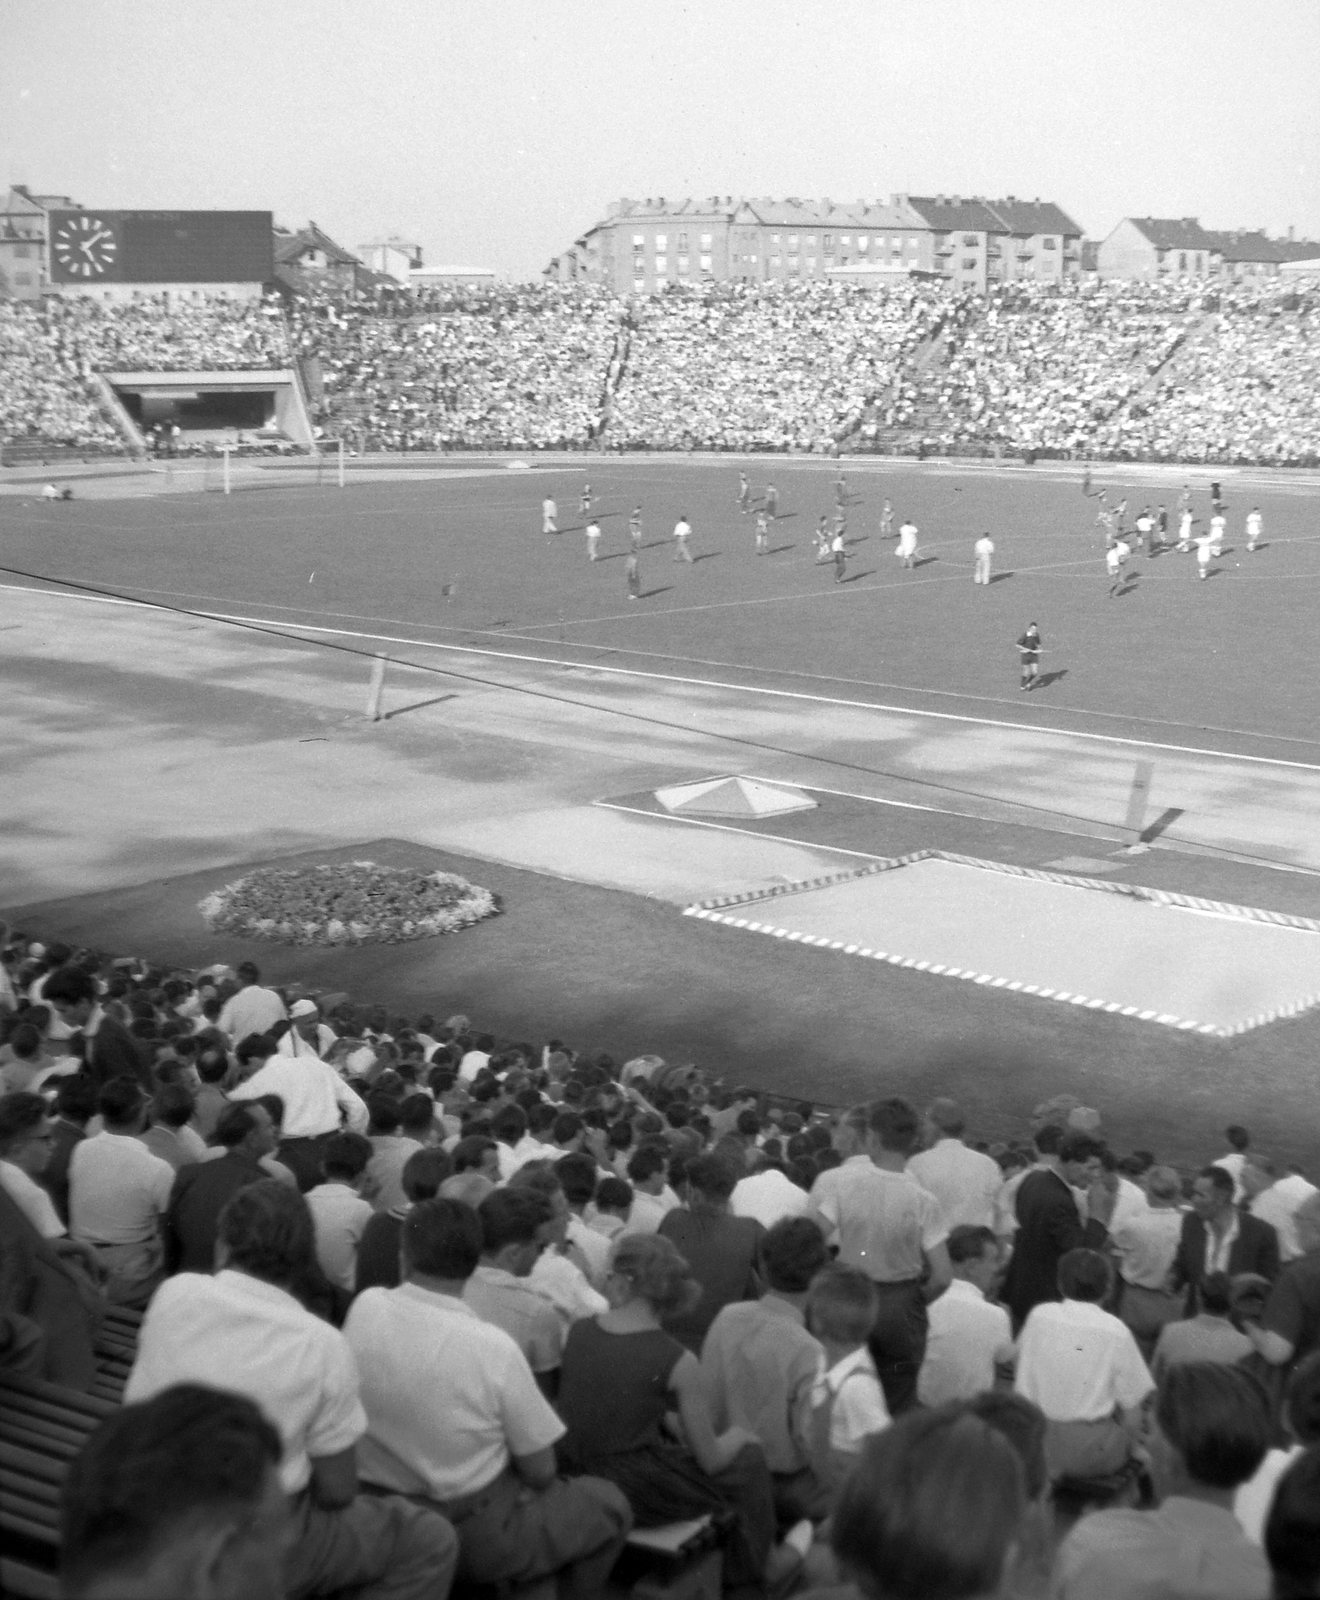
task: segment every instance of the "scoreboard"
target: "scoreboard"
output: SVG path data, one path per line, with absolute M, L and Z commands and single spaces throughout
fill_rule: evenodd
M 48 214 L 50 279 L 57 284 L 135 283 L 139 284 L 265 282 L 273 275 L 273 219 L 270 211 L 126 211 L 53 210 Z

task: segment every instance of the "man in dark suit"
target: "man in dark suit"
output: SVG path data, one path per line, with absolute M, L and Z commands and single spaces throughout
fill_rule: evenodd
M 116 1078 L 129 1077 L 136 1079 L 150 1095 L 154 1089 L 150 1066 L 127 1029 L 102 1009 L 95 979 L 81 966 L 69 964 L 57 969 L 46 981 L 42 997 L 81 1038 L 86 1069 L 99 1088 Z
M 242 1188 L 271 1176 L 260 1160 L 276 1148 L 276 1132 L 268 1109 L 258 1101 L 229 1105 L 217 1124 L 216 1139 L 226 1153 L 213 1160 L 190 1163 L 179 1169 L 174 1181 L 165 1220 L 166 1270 L 211 1273 L 214 1269 L 218 1218 L 228 1200 Z
M 1107 1225 L 1113 1211 L 1116 1190 L 1107 1186 L 1101 1163 L 1102 1144 L 1087 1133 L 1044 1127 L 1035 1138 L 1040 1163 L 1021 1183 L 1016 1198 L 1017 1234 L 1001 1297 L 1012 1313 L 1015 1332 L 1036 1304 L 1061 1299 L 1057 1278 L 1059 1260 L 1070 1250 L 1083 1247 L 1103 1250 L 1107 1240 Z M 1087 1195 L 1088 1221 L 1082 1222 L 1076 1190 Z
M 1201 1170 L 1193 1184 L 1192 1211 L 1183 1217 L 1180 1240 L 1172 1269 L 1174 1287 L 1187 1289 L 1187 1315 L 1194 1315 L 1198 1308 L 1199 1287 L 1203 1278 L 1213 1271 L 1224 1271 L 1231 1277 L 1241 1273 L 1256 1273 L 1272 1282 L 1279 1272 L 1279 1250 L 1276 1230 L 1269 1224 L 1234 1206 L 1235 1183 L 1232 1174 L 1222 1167 L 1210 1164 Z

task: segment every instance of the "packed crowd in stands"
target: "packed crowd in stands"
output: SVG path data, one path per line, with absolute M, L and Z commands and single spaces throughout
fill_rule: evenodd
M 96 1320 L 107 1303 L 145 1312 L 122 1406 L 89 1440 L 63 1488 L 63 1593 L 72 1600 L 271 1600 L 342 1592 L 398 1599 L 554 1589 L 573 1600 L 605 1594 L 631 1531 L 706 1518 L 728 1592 L 779 1596 L 828 1588 L 840 1600 L 1289 1598 L 1320 1593 L 1320 1192 L 1233 1126 L 1203 1165 L 1181 1172 L 1148 1150 L 1113 1151 L 1098 1112 L 1065 1093 L 1038 1108 L 1017 1142 L 985 1145 L 948 1098 L 918 1109 L 893 1096 L 837 1113 L 707 1081 L 695 1067 L 576 1051 L 566 1042 L 496 1040 L 465 1015 L 400 1017 L 341 995 L 267 986 L 253 963 L 185 973 L 13 934 L 0 976 L 0 1371 L 86 1389 Z
M 410 316 L 398 316 L 397 298 L 321 298 L 296 304 L 290 314 L 295 349 L 318 362 L 327 411 L 335 429 L 362 451 L 561 448 L 585 445 L 600 432 L 605 390 L 617 340 L 621 307 L 604 289 L 557 286 L 502 286 L 424 295 L 409 303 Z
M 600 286 L 556 284 L 468 288 L 417 295 L 325 294 L 291 303 L 141 302 L 112 307 L 81 300 L 0 306 L 0 438 L 37 438 L 89 449 L 122 450 L 120 436 L 99 409 L 93 372 L 281 367 L 302 356 L 318 430 L 360 452 L 575 448 L 829 452 L 837 449 L 1312 465 L 1320 461 L 1320 289 L 1273 283 L 1231 286 L 1158 283 L 1007 284 L 979 297 L 941 282 L 916 280 L 874 291 L 833 284 L 712 284 L 624 302 Z

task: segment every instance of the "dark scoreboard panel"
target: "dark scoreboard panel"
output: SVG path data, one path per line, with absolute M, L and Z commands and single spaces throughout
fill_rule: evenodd
M 272 213 L 266 211 L 126 211 L 66 210 L 48 213 L 50 278 L 58 284 L 228 282 L 264 282 L 273 275 Z

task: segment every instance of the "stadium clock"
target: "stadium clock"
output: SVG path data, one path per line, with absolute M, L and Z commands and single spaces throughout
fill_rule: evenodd
M 72 279 L 90 279 L 104 276 L 114 265 L 118 250 L 118 242 L 112 225 L 92 214 L 88 213 L 64 218 L 56 227 L 52 242 L 54 258 Z

